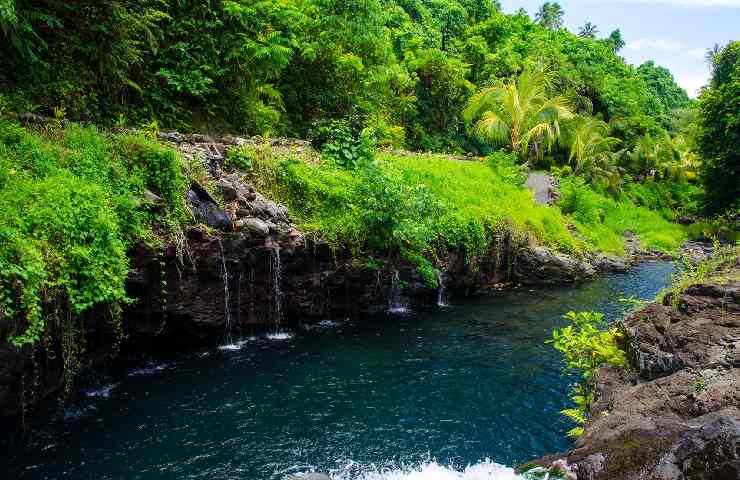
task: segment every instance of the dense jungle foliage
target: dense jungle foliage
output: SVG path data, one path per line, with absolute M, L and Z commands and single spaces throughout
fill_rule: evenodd
M 645 246 L 672 252 L 686 239 L 686 232 L 672 221 L 701 211 L 737 213 L 740 69 L 738 41 L 715 51 L 710 58 L 714 77 L 697 102 L 691 101 L 666 69 L 649 62 L 634 68 L 618 55 L 624 43 L 619 29 L 600 39 L 595 26 L 587 23 L 576 36 L 562 27 L 562 8 L 548 1 L 531 19 L 524 11 L 503 15 L 496 0 L 120 0 L 112 1 L 0 0 L 0 261 L 0 339 L 21 346 L 78 329 L 72 321 L 97 307 L 108 306 L 114 321 L 126 300 L 127 250 L 135 241 L 182 243 L 181 226 L 191 220 L 183 197 L 197 166 L 185 165 L 175 151 L 156 142 L 156 129 L 310 138 L 321 158 L 310 159 L 261 150 L 239 149 L 228 154 L 224 168 L 244 171 L 259 188 L 287 204 L 303 230 L 346 245 L 363 254 L 395 253 L 418 265 L 431 284 L 436 283 L 435 256 L 442 249 L 459 248 L 471 262 L 506 235 L 577 255 L 593 250 L 622 254 L 624 230 L 636 232 Z M 522 184 L 526 171 L 547 170 L 560 179 L 561 198 L 554 207 L 539 206 Z M 10 118 L 27 118 L 27 112 L 47 118 L 40 129 L 23 129 Z M 481 161 L 460 161 L 436 154 L 404 155 L 398 150 L 466 154 Z M 142 134 L 108 134 L 136 126 Z

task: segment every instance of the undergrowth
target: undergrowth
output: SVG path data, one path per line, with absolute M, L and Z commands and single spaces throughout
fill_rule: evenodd
M 697 263 L 692 262 L 688 259 L 682 257 L 677 274 L 675 274 L 670 286 L 659 294 L 658 298 L 660 302 L 667 296 L 671 299 L 671 303 L 674 307 L 678 307 L 683 293 L 689 286 L 710 282 L 740 281 L 740 276 L 737 270 L 737 266 L 740 259 L 740 244 L 721 245 L 715 241 L 712 254 L 705 259 Z
M 105 136 L 92 127 L 73 125 L 66 128 L 51 126 L 42 131 L 31 131 L 0 119 L 0 341 L 7 341 L 19 348 L 38 342 L 47 335 L 62 340 L 65 367 L 79 364 L 73 359 L 81 350 L 72 339 L 85 334 L 79 323 L 86 313 L 99 305 L 113 324 L 113 331 L 120 333 L 120 306 L 128 301 L 124 287 L 129 268 L 127 250 L 135 240 L 142 239 L 154 245 L 165 240 L 172 241 L 179 237 L 180 225 L 189 218 L 183 195 L 188 185 L 176 152 L 142 136 L 130 135 Z M 158 205 L 145 200 L 146 188 L 163 199 Z
M 567 177 L 560 180 L 560 199 L 558 203 L 563 212 L 567 214 L 580 233 L 595 250 L 611 253 L 622 254 L 624 243 L 624 231 L 630 231 L 638 235 L 642 246 L 665 252 L 675 252 L 687 238 L 686 232 L 680 225 L 670 222 L 656 209 L 635 205 L 628 195 L 623 194 L 615 198 L 597 191 L 578 177 Z
M 601 366 L 607 365 L 623 368 L 627 365 L 626 352 L 620 348 L 619 343 L 624 334 L 621 324 L 608 327 L 603 314 L 595 312 L 571 312 L 564 317 L 569 323 L 566 327 L 553 330 L 551 339 L 546 341 L 562 354 L 566 370 L 575 373 L 578 379 L 572 387 L 571 400 L 576 404 L 574 408 L 564 409 L 561 413 L 578 425 L 567 433 L 572 437 L 582 436 L 584 432 L 583 425 L 587 422 L 590 410 L 596 398 L 597 391 L 593 377 Z
M 437 281 L 432 262 L 447 250 L 462 252 L 472 265 L 485 256 L 493 244 L 505 237 L 521 244 L 537 244 L 578 256 L 593 250 L 617 254 L 624 254 L 624 232 L 629 229 L 640 236 L 643 246 L 663 251 L 673 251 L 687 238 L 684 230 L 648 208 L 635 205 L 625 194 L 616 200 L 577 179 L 563 180 L 561 201 L 555 208 L 537 204 L 531 192 L 523 187 L 524 173 L 511 156 L 498 152 L 481 161 L 454 160 L 444 155 L 400 155 L 386 152 L 350 167 L 338 161 L 261 147 L 255 150 L 250 180 L 260 189 L 286 204 L 303 230 L 320 237 L 335 245 L 348 247 L 356 253 L 396 253 L 418 265 L 432 285 Z

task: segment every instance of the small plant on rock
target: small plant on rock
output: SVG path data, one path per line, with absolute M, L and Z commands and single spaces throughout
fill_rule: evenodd
M 603 329 L 606 325 L 603 314 L 595 312 L 575 312 L 571 311 L 563 317 L 569 321 L 569 325 L 553 331 L 551 339 L 546 341 L 563 354 L 567 371 L 577 373 L 580 379 L 573 385 L 571 398 L 577 407 L 565 409 L 561 412 L 579 425 L 568 432 L 568 436 L 577 437 L 584 433 L 583 426 L 588 419 L 589 412 L 596 398 L 596 392 L 593 380 L 594 375 L 601 366 L 608 365 L 619 367 L 626 367 L 626 354 L 619 346 L 619 340 L 624 336 L 619 326 Z

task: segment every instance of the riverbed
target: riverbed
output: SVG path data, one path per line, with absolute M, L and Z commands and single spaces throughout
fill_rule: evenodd
M 574 287 L 517 288 L 466 299 L 446 299 L 448 306 L 362 319 L 327 319 L 319 324 L 300 325 L 277 332 L 244 332 L 234 335 L 232 344 L 138 359 L 91 380 L 77 400 L 64 408 L 63 421 L 36 429 L 28 443 L 17 441 L 5 446 L 0 454 L 8 478 L 37 479 L 282 479 L 290 474 L 309 471 L 331 472 L 336 478 L 515 479 L 511 466 L 543 454 L 565 450 L 572 444 L 564 434 L 571 426 L 558 411 L 568 406 L 569 376 L 563 373 L 559 355 L 543 342 L 568 310 L 597 310 L 616 320 L 629 306 L 619 298 L 652 299 L 668 282 L 674 267 L 668 263 L 643 263 L 627 274 L 604 275 L 595 281 Z

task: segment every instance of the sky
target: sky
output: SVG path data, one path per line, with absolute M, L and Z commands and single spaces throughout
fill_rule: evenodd
M 704 58 L 706 50 L 716 44 L 725 45 L 732 40 L 740 40 L 740 0 L 558 0 L 564 11 L 565 27 L 576 34 L 580 26 L 589 21 L 596 25 L 599 31 L 598 36 L 603 38 L 618 27 L 627 46 L 619 52 L 628 62 L 637 65 L 652 59 L 658 64 L 670 69 L 677 82 L 694 98 L 699 89 L 709 81 L 709 70 Z M 501 0 L 503 11 L 510 13 L 523 6 L 532 18 L 544 0 Z

